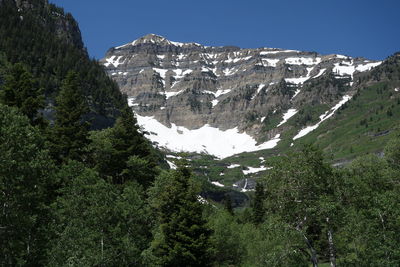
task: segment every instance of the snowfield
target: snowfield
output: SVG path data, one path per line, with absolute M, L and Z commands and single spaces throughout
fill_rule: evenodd
M 249 152 L 274 148 L 280 140 L 280 135 L 278 134 L 272 139 L 262 144 L 258 145 L 255 139 L 245 133 L 239 133 L 237 128 L 230 129 L 223 131 L 217 128 L 206 125 L 198 129 L 190 130 L 184 127 L 173 124 L 170 128 L 162 124 L 152 117 L 147 117 L 136 114 L 138 124 L 150 133 L 147 137 L 152 141 L 158 143 L 159 146 L 164 147 L 175 152 L 193 152 L 210 154 L 222 159 L 237 154 L 244 152 Z

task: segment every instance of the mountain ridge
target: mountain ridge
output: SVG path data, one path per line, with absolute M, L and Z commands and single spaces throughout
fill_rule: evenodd
M 298 136 L 300 131 L 332 116 L 334 112 L 328 112 L 344 99 L 349 100 L 354 93 L 358 75 L 381 64 L 382 62 L 334 54 L 330 55 L 322 55 L 315 52 L 269 48 L 242 49 L 234 46 L 211 47 L 193 43 L 183 43 L 171 41 L 159 35 L 149 34 L 129 43 L 109 49 L 105 57 L 100 61 L 108 73 L 118 84 L 122 92 L 126 94 L 141 124 L 154 124 L 158 122 L 170 129 L 177 126 L 173 133 L 169 133 L 170 138 L 163 139 L 154 134 L 148 137 L 158 143 L 177 152 L 180 143 L 171 148 L 171 138 L 180 138 L 179 131 L 201 131 L 207 126 L 220 130 L 219 136 L 223 139 L 228 138 L 223 132 L 235 130 L 238 138 L 241 133 L 246 135 L 251 139 L 255 141 L 249 150 L 262 149 L 262 145 L 269 141 L 273 143 L 283 134 L 294 127 L 287 125 L 288 120 L 297 118 L 296 132 L 292 137 Z M 196 152 L 210 152 L 213 144 L 205 145 L 207 149 L 201 150 L 203 144 L 199 142 Z M 159 126 L 151 128 L 151 132 L 157 133 Z M 194 151 L 189 147 L 182 147 L 183 150 Z M 229 144 L 231 149 L 236 144 Z M 235 151 L 239 153 L 247 149 Z

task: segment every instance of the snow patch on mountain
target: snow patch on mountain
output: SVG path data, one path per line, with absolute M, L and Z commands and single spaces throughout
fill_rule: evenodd
M 173 92 L 164 92 L 164 94 L 166 97 L 166 99 L 170 99 L 169 98 L 180 94 L 186 90 L 179 90 L 181 91 Z
M 222 159 L 239 153 L 255 151 L 274 148 L 280 140 L 280 135 L 278 134 L 272 139 L 258 146 L 256 141 L 249 135 L 245 133 L 239 133 L 237 128 L 230 129 L 223 131 L 217 128 L 206 125 L 198 129 L 190 130 L 184 127 L 173 124 L 170 128 L 162 124 L 152 117 L 141 116 L 136 114 L 138 124 L 151 134 L 147 137 L 152 141 L 158 143 L 159 146 L 164 147 L 172 151 L 179 152 L 183 151 L 188 152 L 207 153 Z
M 124 61 L 122 62 L 119 61 L 124 57 L 122 56 L 111 56 L 111 57 L 106 59 L 106 63 L 103 64 L 107 67 L 109 67 L 111 64 L 116 68 L 120 65 L 124 63 Z
M 284 124 L 285 123 L 293 116 L 298 112 L 296 109 L 289 109 L 283 116 L 282 121 L 276 126 L 278 127 Z
M 258 167 L 248 167 L 248 169 L 246 170 L 242 170 L 243 174 L 246 175 L 252 174 L 267 170 L 268 168 L 264 166 L 259 166 L 261 167 L 256 168 Z
M 226 167 L 229 169 L 231 169 L 236 168 L 241 166 L 238 164 L 232 164 Z
M 333 72 L 336 73 L 341 76 L 346 75 L 350 75 L 353 79 L 353 76 L 354 72 L 358 71 L 359 72 L 363 72 L 368 71 L 375 67 L 379 66 L 383 62 L 366 62 L 366 64 L 360 64 L 356 66 L 355 66 L 353 61 L 352 61 L 347 62 L 345 61 L 341 63 L 335 63 L 334 65 Z
M 293 65 L 316 65 L 320 63 L 321 62 L 321 58 L 319 57 L 313 58 L 315 57 L 290 57 L 285 59 L 286 64 Z
M 322 75 L 324 75 L 322 74 L 326 71 L 325 67 L 324 69 L 321 69 L 317 75 L 311 78 L 313 78 L 314 79 L 320 77 Z
M 276 67 L 278 62 L 281 60 L 279 59 L 275 59 L 263 58 L 261 59 L 263 64 L 261 65 L 266 66 Z
M 297 50 L 275 50 L 271 51 L 262 51 L 261 50 L 260 55 L 267 55 L 272 54 L 285 53 L 296 52 L 300 52 Z
M 218 89 L 216 92 L 208 91 L 207 90 L 203 91 L 204 93 L 211 94 L 215 96 L 215 98 L 218 98 L 220 96 L 228 93 L 231 92 L 232 89 Z
M 177 166 L 172 162 L 168 160 L 166 160 L 171 170 L 172 169 L 174 170 L 177 169 Z
M 212 182 L 210 183 L 219 187 L 224 187 L 224 185 L 216 181 L 214 181 Z

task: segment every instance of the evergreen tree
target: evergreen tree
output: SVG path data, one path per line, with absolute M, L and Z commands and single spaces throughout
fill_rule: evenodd
M 147 256 L 152 265 L 157 266 L 209 266 L 211 262 L 208 252 L 210 246 L 209 239 L 210 231 L 206 226 L 206 222 L 202 217 L 203 205 L 198 200 L 198 196 L 194 186 L 191 181 L 191 175 L 189 170 L 184 167 L 180 167 L 175 171 L 161 175 L 152 190 L 153 205 L 157 210 L 159 225 L 150 248 L 147 252 Z
M 38 82 L 34 79 L 32 75 L 26 68 L 26 67 L 19 63 L 12 66 L 7 70 L 4 79 L 4 83 L 0 91 L 0 102 L 6 105 L 16 107 L 25 115 L 30 119 L 31 124 L 35 125 L 44 123 L 43 119 L 39 113 L 39 109 L 44 108 L 44 96 L 39 88 Z
M 263 204 L 264 198 L 264 186 L 259 182 L 256 183 L 254 200 L 253 209 L 253 215 L 252 217 L 253 223 L 257 225 L 263 222 L 265 212 Z
M 92 133 L 91 138 L 92 143 L 90 146 L 90 150 L 92 157 L 93 164 L 98 172 L 105 176 L 112 177 L 114 183 L 118 184 L 122 184 L 128 181 L 134 180 L 147 187 L 154 181 L 154 178 L 158 173 L 156 158 L 154 150 L 140 131 L 133 113 L 128 107 L 123 111 L 121 115 L 117 120 L 115 126 L 111 129 L 107 129 L 100 132 Z
M 44 140 L 36 128 L 31 126 L 27 117 L 23 116 L 14 108 L 7 107 L 0 104 L 0 205 L 1 209 L 0 216 L 0 266 L 39 266 L 42 262 L 44 253 L 47 243 L 46 225 L 49 220 L 47 206 L 51 200 L 49 196 L 49 189 L 51 188 L 54 166 L 47 152 L 44 148 Z
M 74 72 L 69 72 L 63 83 L 63 85 L 56 99 L 56 110 L 54 126 L 51 132 L 51 150 L 52 156 L 60 162 L 65 162 L 69 159 L 79 160 L 83 160 L 85 148 L 88 143 L 88 130 L 89 124 L 85 121 L 83 117 L 89 110 L 82 92 L 81 84 L 77 74 Z
M 225 210 L 229 213 L 229 214 L 234 215 L 234 209 L 233 211 L 231 196 L 228 194 L 227 193 L 224 197 L 223 203 L 224 205 Z

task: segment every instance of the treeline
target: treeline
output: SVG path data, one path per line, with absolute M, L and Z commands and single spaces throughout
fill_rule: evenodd
M 373 155 L 358 158 L 345 168 L 335 169 L 326 163 L 320 151 L 310 146 L 279 159 L 265 178 L 258 180 L 251 208 L 233 211 L 228 200 L 224 209 L 199 198 L 200 186 L 192 176 L 187 162 L 182 162 L 177 170 L 162 171 L 158 166 L 150 145 L 139 132 L 133 114 L 128 110 L 117 121 L 114 127 L 99 131 L 86 131 L 87 124 L 81 117 L 70 113 L 79 109 L 63 110 L 70 103 L 80 106 L 80 101 L 68 99 L 78 87 L 73 73 L 66 77 L 56 103 L 57 115 L 53 126 L 34 125 L 35 121 L 16 106 L 4 105 L 4 95 L 1 93 L 0 118 L 0 201 L 1 205 L 0 224 L 0 265 L 7 266 L 306 266 L 330 263 L 334 266 L 397 266 L 400 262 L 400 138 L 396 138 L 387 145 L 384 158 Z

